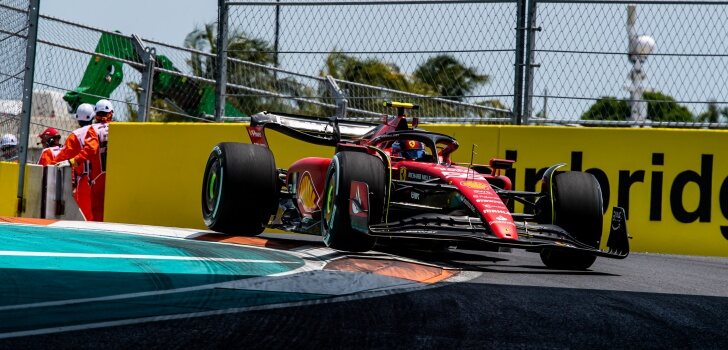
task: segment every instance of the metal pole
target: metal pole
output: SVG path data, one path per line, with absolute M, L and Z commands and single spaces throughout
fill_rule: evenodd
M 140 57 L 145 65 L 142 74 L 141 89 L 138 110 L 138 120 L 142 122 L 148 121 L 148 113 L 151 103 L 154 69 L 155 63 L 156 49 L 147 47 L 140 37 L 132 34 L 132 42 L 135 50 Z
M 634 44 L 637 36 L 635 28 L 636 20 L 636 6 L 632 4 L 627 6 L 627 26 L 629 59 L 633 63 L 633 67 L 629 74 L 629 77 L 631 81 L 631 86 L 627 87 L 630 93 L 630 119 L 634 121 L 639 120 L 639 109 L 637 100 L 641 98 L 641 93 L 638 92 L 637 83 L 638 78 L 641 72 L 639 61 L 633 53 L 634 49 Z
M 522 123 L 522 109 L 523 79 L 524 57 L 524 42 L 525 12 L 526 0 L 517 0 L 516 25 L 516 38 L 515 59 L 514 68 L 515 66 L 514 87 L 514 95 L 512 123 L 519 125 Z
M 335 115 L 340 119 L 346 119 L 348 101 L 346 98 L 346 94 L 338 85 L 335 80 L 331 75 L 326 75 L 326 81 L 327 87 L 332 94 L 335 98 L 337 107 Z
M 279 60 L 278 56 L 279 48 L 280 21 L 280 6 L 276 4 L 275 11 L 275 20 L 274 43 L 274 54 L 273 59 L 275 67 L 279 67 Z M 278 80 L 277 79 L 277 73 L 278 72 L 274 71 L 274 79 Z M 281 0 L 276 0 L 277 4 Z
M 227 76 L 227 64 L 228 20 L 228 6 L 225 0 L 218 0 L 218 22 L 217 45 L 216 68 L 216 90 L 215 121 L 221 121 L 223 116 L 225 113 Z
M 19 138 L 19 169 L 17 195 L 17 216 L 20 217 L 24 211 L 24 184 L 25 168 L 27 161 L 27 151 L 29 135 L 34 77 L 35 60 L 37 40 L 40 0 L 30 0 L 28 11 L 28 33 L 26 45 L 24 84 L 23 92 L 21 128 Z
M 541 27 L 536 27 L 536 20 L 537 0 L 529 0 L 528 15 L 528 24 L 526 42 L 526 54 L 525 52 L 526 71 L 524 103 L 524 114 L 523 123 L 527 125 L 532 115 L 533 84 L 534 74 L 534 68 L 539 67 L 539 65 L 534 64 L 534 56 L 536 31 L 540 31 Z

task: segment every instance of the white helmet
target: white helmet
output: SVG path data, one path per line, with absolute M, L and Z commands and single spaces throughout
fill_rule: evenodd
M 110 101 L 106 100 L 107 99 L 102 99 L 97 102 L 94 108 L 95 113 L 101 112 L 105 112 L 110 113 L 108 112 L 113 112 L 113 106 Z
M 18 144 L 17 138 L 12 134 L 4 134 L 0 140 L 0 147 L 9 146 L 17 146 Z
M 94 106 L 88 103 L 83 103 L 77 108 L 75 116 L 76 120 L 82 122 L 87 122 L 92 121 L 95 115 Z

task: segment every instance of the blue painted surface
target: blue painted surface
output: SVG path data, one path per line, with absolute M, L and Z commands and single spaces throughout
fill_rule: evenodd
M 200 291 L 117 300 L 100 303 L 86 303 L 70 306 L 60 306 L 8 311 L 0 313 L 0 334 L 10 332 L 85 324 L 164 315 L 189 314 L 212 311 L 317 299 L 331 296 L 327 295 L 262 291 L 219 289 L 209 289 Z
M 163 291 L 186 287 L 192 287 L 286 272 L 304 266 L 304 261 L 298 257 L 281 251 L 208 242 L 108 232 L 7 224 L 0 224 L 0 250 L 16 252 L 43 252 L 81 254 L 111 254 L 219 258 L 270 261 L 276 262 L 252 262 L 193 260 L 167 260 L 136 258 L 24 256 L 0 255 L 0 308 L 16 305 L 101 297 L 132 293 Z M 124 319 L 224 309 L 325 297 L 321 295 L 257 291 L 205 289 L 189 292 L 185 292 L 56 306 L 33 307 L 20 309 L 0 310 L 0 333 Z

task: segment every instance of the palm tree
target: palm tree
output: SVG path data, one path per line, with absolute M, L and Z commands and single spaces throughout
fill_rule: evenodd
M 430 58 L 418 67 L 414 72 L 414 81 L 423 84 L 428 85 L 442 97 L 456 101 L 462 101 L 463 97 L 475 90 L 479 86 L 486 83 L 490 80 L 488 75 L 480 74 L 473 68 L 468 67 L 464 65 L 454 57 L 450 55 L 439 55 Z
M 234 107 L 247 114 L 251 114 L 266 110 L 271 110 L 289 112 L 298 112 L 312 107 L 305 106 L 291 99 L 283 99 L 250 90 L 255 89 L 297 97 L 308 96 L 312 95 L 311 90 L 291 77 L 278 79 L 272 70 L 244 63 L 228 61 L 227 76 L 228 83 L 246 87 L 251 89 L 231 87 L 226 87 L 226 92 L 229 96 L 228 100 Z M 252 38 L 245 33 L 240 31 L 229 32 L 227 54 L 228 58 L 269 66 L 274 65 L 273 48 L 267 41 L 256 38 Z M 208 51 L 215 56 L 218 52 L 215 26 L 212 22 L 201 28 L 197 28 L 188 34 L 183 46 L 201 51 Z M 187 63 L 193 74 L 201 77 L 215 79 L 216 65 L 214 58 L 193 53 Z
M 429 96 L 441 96 L 454 101 L 462 101 L 465 96 L 473 91 L 479 86 L 488 82 L 489 76 L 478 74 L 475 68 L 467 67 L 450 55 L 440 55 L 431 58 L 418 67 L 411 76 L 401 72 L 396 65 L 371 58 L 367 59 L 360 59 L 335 51 L 330 53 L 326 59 L 325 67 L 321 75 L 330 75 L 338 79 Z M 425 99 L 417 102 L 421 105 L 421 113 L 425 113 L 429 116 L 453 116 L 472 113 L 469 108 L 459 108 L 454 105 Z M 358 94 L 368 98 L 362 99 L 353 98 L 348 100 L 351 107 L 373 110 L 370 100 L 398 99 L 397 93 L 374 92 L 371 89 Z M 501 105 L 499 101 L 483 101 L 478 104 L 491 106 L 494 104 Z M 412 99 L 408 95 L 403 99 Z M 322 90 L 323 95 L 328 93 Z
M 405 75 L 400 72 L 398 67 L 392 64 L 388 64 L 372 58 L 363 60 L 338 52 L 333 52 L 326 58 L 326 70 L 324 73 L 339 79 L 366 84 L 384 87 L 397 90 L 410 91 L 410 83 Z
M 721 121 L 721 117 L 728 117 L 728 108 L 724 108 L 720 109 L 716 101 L 709 101 L 706 111 L 698 115 L 697 120 L 701 122 L 713 123 L 717 123 Z
M 325 63 L 325 68 L 320 73 L 321 76 L 330 75 L 334 78 L 342 80 L 407 92 L 419 92 L 418 86 L 415 86 L 405 74 L 401 73 L 399 69 L 396 65 L 383 62 L 373 58 L 361 59 L 336 51 L 332 51 L 327 57 Z M 392 94 L 372 89 L 366 89 L 366 92 L 354 93 L 354 97 L 366 94 L 367 99 L 353 98 L 349 100 L 349 106 L 355 108 L 373 110 L 373 106 L 378 105 L 381 100 L 392 99 Z M 319 92 L 325 96 L 329 96 L 328 91 L 322 87 Z

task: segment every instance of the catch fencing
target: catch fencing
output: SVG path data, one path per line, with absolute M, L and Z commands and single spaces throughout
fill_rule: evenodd
M 27 0 L 17 0 L 13 1 L 6 1 L 0 4 L 0 63 L 0 115 L 0 160 L 8 160 L 17 159 L 18 155 L 16 151 L 10 147 L 20 137 L 21 129 L 22 106 L 24 83 L 24 76 L 26 72 L 26 60 L 27 38 L 30 27 L 29 23 L 28 10 L 31 3 Z M 23 9 L 15 12 L 14 8 Z
M 224 55 L 228 57 L 227 74 L 220 79 L 227 79 L 227 101 L 255 107 L 249 111 L 264 109 L 274 110 L 285 109 L 294 112 L 332 114 L 336 98 L 330 92 L 328 75 L 345 94 L 349 118 L 379 118 L 382 114 L 394 112 L 382 106 L 384 100 L 403 100 L 421 105 L 416 114 L 432 121 L 510 122 L 512 113 L 508 107 L 514 104 L 514 75 L 517 1 L 390 1 L 368 2 L 351 1 L 291 2 L 228 2 L 221 5 L 221 32 L 219 45 L 225 45 Z M 254 89 L 230 88 L 230 84 L 250 87 Z
M 535 65 L 532 85 L 525 95 L 531 97 L 531 109 L 524 107 L 524 115 L 534 122 L 562 121 L 585 123 L 586 118 L 593 123 L 618 124 L 618 116 L 630 115 L 626 124 L 639 125 L 725 128 L 728 123 L 728 46 L 723 39 L 728 35 L 728 3 L 720 1 L 582 1 L 536 0 L 530 6 L 529 15 L 534 41 L 530 54 Z
M 340 111 L 345 98 L 347 118 L 378 119 L 383 113 L 393 113 L 381 105 L 384 100 L 401 100 L 420 104 L 422 109 L 412 112 L 426 122 L 660 126 L 724 128 L 728 126 L 728 92 L 726 88 L 728 48 L 722 40 L 728 30 L 728 2 L 683 1 L 452 0 L 448 1 L 258 1 L 236 2 L 219 0 L 220 19 L 189 34 L 183 47 L 145 39 L 41 15 L 39 25 L 29 148 L 33 152 L 37 148 L 35 135 L 50 125 L 65 134 L 77 126 L 72 114 L 78 104 L 108 97 L 115 104 L 117 121 L 188 121 L 245 120 L 248 115 L 264 110 L 328 116 Z M 28 0 L 1 0 L 0 50 L 4 63 L 0 78 L 0 127 L 19 136 L 19 118 L 25 50 Z M 651 36 L 656 48 L 640 60 L 630 60 L 630 40 Z M 630 4 L 634 20 L 628 26 Z M 223 39 L 225 50 L 217 50 Z
M 217 80 L 227 80 L 227 103 L 303 112 L 331 112 L 332 98 L 322 77 L 331 74 L 347 96 L 350 116 L 368 116 L 389 112 L 378 103 L 387 99 L 407 100 L 424 106 L 417 114 L 436 121 L 505 122 L 520 124 L 557 124 L 726 128 L 728 124 L 728 99 L 726 59 L 728 52 L 725 42 L 728 3 L 721 1 L 657 1 L 489 0 L 477 1 L 265 1 L 220 1 L 218 35 L 226 40 L 222 55 L 229 57 L 226 74 Z
M 37 162 L 41 147 L 37 135 L 50 126 L 55 128 L 64 136 L 78 127 L 74 115 L 79 103 L 94 103 L 102 98 L 109 99 L 115 105 L 115 121 L 210 121 L 214 112 L 214 82 L 212 75 L 197 70 L 193 62 L 208 59 L 214 59 L 214 54 L 139 38 L 133 35 L 96 28 L 44 15 L 38 17 L 35 68 L 32 84 L 32 107 L 30 111 L 30 128 L 27 140 L 21 140 L 20 131 L 27 34 L 30 1 L 1 0 L 0 5 L 0 57 L 3 63 L 0 73 L 0 132 L 14 135 L 28 149 L 28 162 Z M 200 101 L 204 98 L 208 105 Z M 150 84 L 145 88 L 146 80 Z

